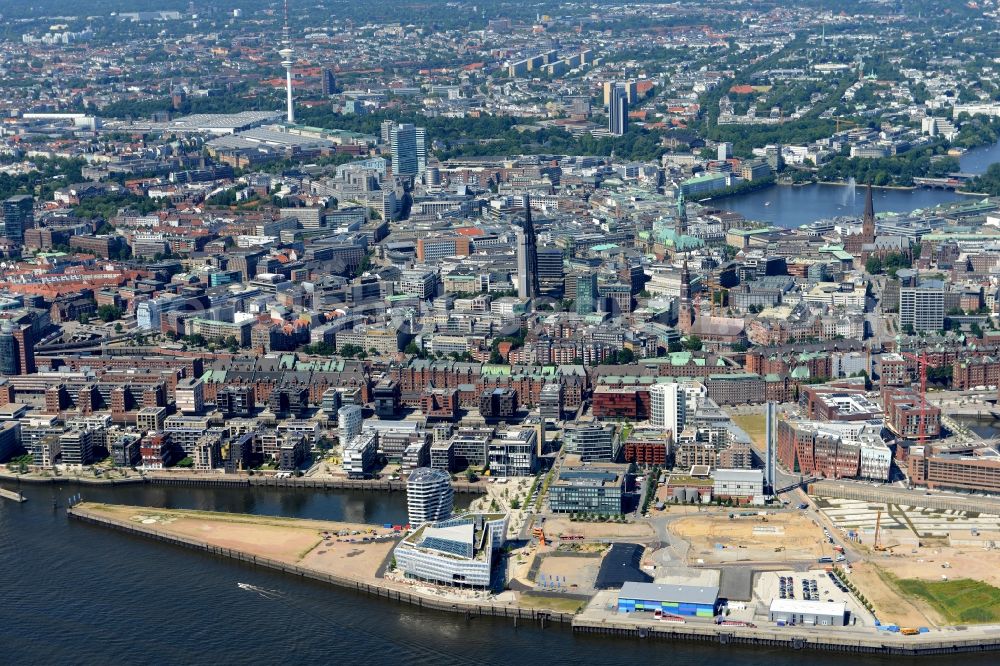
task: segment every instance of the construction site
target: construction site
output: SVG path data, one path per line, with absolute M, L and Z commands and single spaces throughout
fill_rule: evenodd
M 816 562 L 818 558 L 832 553 L 820 528 L 812 520 L 798 513 L 765 511 L 721 512 L 706 512 L 672 521 L 669 528 L 672 534 L 688 543 L 687 559 L 689 564 L 710 564 L 744 562 L 782 563 L 787 562 Z
M 994 621 L 998 619 L 996 603 L 1000 596 L 1000 515 L 954 509 L 933 508 L 837 498 L 813 497 L 817 507 L 856 548 L 862 559 L 845 568 L 845 573 L 884 621 L 904 624 L 943 625 Z

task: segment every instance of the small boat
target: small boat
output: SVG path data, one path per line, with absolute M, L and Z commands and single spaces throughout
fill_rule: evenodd
M 266 599 L 277 599 L 283 597 L 285 594 L 278 590 L 271 590 L 259 587 L 248 583 L 238 582 L 236 586 L 243 590 L 255 592 L 260 596 Z

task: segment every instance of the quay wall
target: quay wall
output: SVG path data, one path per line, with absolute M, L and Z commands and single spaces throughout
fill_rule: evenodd
M 20 476 L 0 473 L 0 481 L 15 481 L 25 484 L 72 484 L 98 486 L 112 486 L 141 484 L 196 487 L 243 488 L 251 487 L 370 491 L 375 492 L 406 492 L 406 481 L 350 479 L 319 479 L 304 477 L 281 479 L 263 476 L 248 477 L 199 475 L 146 475 L 124 478 L 93 478 L 67 475 L 44 477 Z M 452 485 L 455 493 L 486 494 L 486 485 L 454 481 Z
M 515 604 L 489 604 L 463 600 L 443 599 L 402 590 L 364 580 L 334 575 L 264 557 L 255 556 L 242 551 L 214 546 L 193 538 L 166 533 L 151 526 L 132 523 L 99 515 L 79 505 L 68 509 L 69 516 L 79 521 L 230 559 L 351 590 L 368 595 L 431 610 L 464 614 L 466 618 L 487 617 L 512 619 L 515 625 L 529 623 L 543 627 L 549 624 L 570 625 L 574 633 L 601 635 L 635 639 L 709 642 L 724 645 L 747 645 L 798 650 L 806 649 L 845 653 L 911 656 L 995 651 L 1000 650 L 1000 635 L 986 635 L 976 638 L 949 640 L 936 634 L 909 636 L 894 634 L 860 635 L 853 633 L 840 633 L 839 629 L 802 631 L 795 628 L 741 627 L 709 624 L 653 625 L 646 618 L 636 621 L 620 618 L 604 620 L 544 609 L 521 607 Z

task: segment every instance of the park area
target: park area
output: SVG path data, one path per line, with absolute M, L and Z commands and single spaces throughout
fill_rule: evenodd
M 89 512 L 120 522 L 127 522 L 163 533 L 197 541 L 208 545 L 240 551 L 254 556 L 268 558 L 354 579 L 375 579 L 377 572 L 397 542 L 391 537 L 391 530 L 356 524 L 263 516 L 87 503 L 85 507 Z M 381 538 L 376 541 L 361 541 L 376 536 Z
M 905 593 L 919 598 L 932 607 L 950 624 L 997 623 L 1000 619 L 1000 589 L 986 583 L 969 579 L 962 579 L 943 581 L 930 581 L 911 579 L 894 581 L 898 588 Z
M 703 513 L 670 522 L 669 531 L 689 543 L 688 558 L 689 562 L 700 560 L 704 563 L 725 563 L 741 561 L 754 562 L 774 562 L 815 561 L 818 557 L 831 554 L 831 550 L 825 546 L 822 530 L 809 519 L 799 514 L 788 513 L 742 516 L 735 514 L 731 520 L 728 513 L 714 515 Z
M 875 607 L 877 615 L 886 622 L 904 625 L 924 624 L 938 625 L 987 623 L 1000 622 L 1000 588 L 996 587 L 1000 557 L 994 551 L 943 548 L 923 548 L 894 555 L 871 555 L 869 561 L 853 565 L 849 578 Z

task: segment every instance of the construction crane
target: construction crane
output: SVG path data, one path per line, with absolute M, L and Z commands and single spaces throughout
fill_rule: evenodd
M 841 130 L 841 124 L 853 127 L 858 127 L 862 125 L 860 123 L 843 118 L 838 117 L 835 118 L 836 126 L 836 133 L 839 133 Z
M 920 445 L 925 445 L 927 438 L 926 426 L 927 424 L 927 401 L 926 397 L 927 389 L 927 370 L 928 362 L 925 350 L 918 355 L 908 352 L 902 352 L 903 357 L 917 362 L 920 377 L 920 388 L 921 406 L 920 413 L 918 417 L 918 441 Z
M 880 541 L 880 526 L 882 511 L 878 509 L 877 515 L 874 538 L 873 545 L 873 550 L 877 551 L 881 551 L 885 550 Z
M 720 285 L 717 278 L 711 278 L 705 282 L 709 298 L 709 315 L 714 316 L 717 314 L 722 314 L 724 305 L 723 304 L 727 290 Z M 692 300 L 693 305 L 697 315 L 701 316 L 702 303 L 705 292 L 700 290 Z M 718 295 L 718 300 L 715 296 Z

